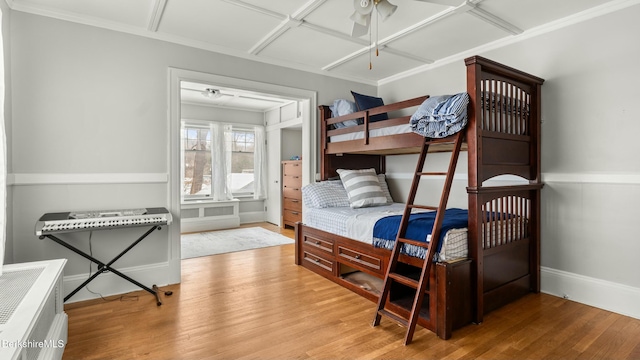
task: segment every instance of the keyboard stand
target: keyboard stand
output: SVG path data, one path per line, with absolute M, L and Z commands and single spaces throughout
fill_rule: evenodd
M 153 225 L 150 229 L 110 261 L 106 264 L 86 253 L 67 243 L 54 235 L 50 234 L 41 235 L 40 239 L 46 237 L 89 260 L 98 265 L 98 271 L 95 273 L 79 286 L 64 298 L 65 302 L 99 275 L 105 272 L 109 271 L 134 284 L 152 294 L 156 297 L 157 306 L 163 305 L 159 296 L 159 292 L 156 285 L 154 285 L 150 288 L 146 286 L 126 275 L 120 272 L 111 266 L 114 263 L 134 247 L 155 230 L 159 230 L 162 228 L 158 225 Z

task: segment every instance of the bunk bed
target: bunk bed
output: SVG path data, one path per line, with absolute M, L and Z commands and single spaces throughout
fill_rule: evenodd
M 453 330 L 471 323 L 481 323 L 485 314 L 531 292 L 540 292 L 540 192 L 543 186 L 540 175 L 541 86 L 544 80 L 485 58 L 475 56 L 465 59 L 469 105 L 464 147 L 468 157 L 468 224 L 466 235 L 468 245 L 466 256 L 438 261 L 431 268 L 429 287 L 430 295 L 425 300 L 418 324 L 434 332 L 442 339 L 450 338 Z M 335 177 L 338 169 L 374 169 L 379 174 L 384 174 L 386 155 L 419 153 L 425 138 L 405 128 L 410 118 L 409 111 L 429 97 L 424 96 L 332 118 L 329 106 L 320 106 L 320 179 L 327 182 Z M 295 224 L 296 248 L 295 262 L 373 301 L 377 301 L 379 295 L 372 283 L 385 277 L 390 254 L 389 250 L 305 224 L 303 211 L 303 222 Z M 515 175 L 525 180 L 509 186 L 488 186 L 485 181 L 500 175 Z M 402 254 L 402 261 L 421 267 L 422 259 Z M 373 116 L 397 113 L 386 120 L 370 121 Z M 428 151 L 451 151 L 450 147 L 433 145 Z M 407 314 L 407 309 L 400 305 L 389 304 L 400 314 Z M 358 125 L 346 127 L 336 127 L 349 121 Z M 388 135 L 379 135 L 386 128 L 392 128 Z

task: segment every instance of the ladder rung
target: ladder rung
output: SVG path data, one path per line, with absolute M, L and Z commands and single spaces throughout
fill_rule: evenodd
M 410 239 L 402 238 L 398 238 L 397 241 L 401 241 L 400 242 L 409 244 L 426 248 L 427 247 L 429 246 L 429 243 L 427 242 L 418 241 Z
M 422 209 L 429 210 L 436 210 L 440 209 L 436 206 L 420 205 L 413 204 L 411 205 L 407 205 L 407 207 L 412 208 Z
M 389 273 L 389 277 L 398 282 L 406 286 L 410 287 L 414 289 L 417 289 L 419 285 L 418 281 L 409 277 L 402 275 L 398 273 Z
M 426 140 L 426 144 L 430 144 L 428 145 L 435 144 L 451 144 L 455 143 L 456 139 L 456 137 L 449 137 L 445 138 L 431 139 L 427 141 Z
M 378 314 L 385 316 L 389 318 L 397 323 L 402 325 L 404 326 L 408 326 L 408 320 L 391 312 L 384 309 L 380 309 L 379 311 L 378 309 Z
M 449 174 L 446 172 L 420 172 L 422 173 L 417 173 L 417 175 L 422 176 L 445 176 Z

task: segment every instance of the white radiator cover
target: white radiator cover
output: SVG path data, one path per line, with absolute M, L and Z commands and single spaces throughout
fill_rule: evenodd
M 239 205 L 239 200 L 235 199 L 224 201 L 193 201 L 181 204 L 181 232 L 185 233 L 190 232 L 197 232 L 221 229 L 234 228 L 240 226 Z
M 41 359 L 61 359 L 67 340 L 68 320 L 63 305 L 63 269 L 67 259 L 54 260 L 8 265 L 3 266 L 3 274 L 0 278 L 0 359 L 18 359 L 22 360 Z

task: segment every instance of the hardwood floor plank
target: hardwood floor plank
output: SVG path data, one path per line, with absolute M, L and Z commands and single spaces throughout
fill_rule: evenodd
M 173 296 L 163 296 L 164 304 L 156 307 L 154 298 L 144 291 L 108 298 L 113 301 L 95 300 L 65 305 L 69 320 L 69 336 L 64 359 L 351 359 L 640 359 L 640 320 L 624 316 L 545 294 L 531 294 L 486 315 L 482 324 L 467 326 L 454 332 L 450 341 L 439 340 L 432 332 L 418 327 L 411 345 L 403 346 L 405 328 L 384 320 L 375 328 L 371 326 L 376 304 L 322 277 L 294 264 L 294 245 L 280 246 L 184 260 L 182 264 L 182 283 L 161 288 L 173 291 Z M 293 231 L 263 224 L 267 228 L 293 238 Z

